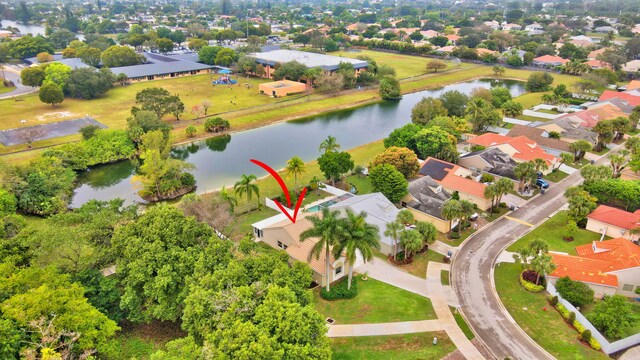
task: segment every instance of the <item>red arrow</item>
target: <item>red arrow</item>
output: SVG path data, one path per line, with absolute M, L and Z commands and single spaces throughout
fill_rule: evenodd
M 264 163 L 254 159 L 249 160 L 255 164 L 261 167 L 265 170 L 272 175 L 279 184 L 284 193 L 289 209 L 291 206 L 291 200 L 290 196 L 289 191 L 284 181 L 275 170 L 270 167 Z M 305 195 L 306 195 L 306 187 L 302 191 L 294 209 L 294 213 L 292 217 L 287 210 L 279 201 L 275 200 L 274 201 L 280 210 L 294 223 L 296 222 L 298 212 L 300 208 Z

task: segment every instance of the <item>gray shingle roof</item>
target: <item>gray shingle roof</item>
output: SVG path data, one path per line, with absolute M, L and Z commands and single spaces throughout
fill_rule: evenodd
M 320 67 L 328 71 L 336 70 L 341 62 L 351 63 L 355 69 L 367 67 L 368 63 L 367 61 L 329 55 L 292 50 L 281 50 L 283 49 L 251 54 L 251 56 L 255 58 L 257 62 L 266 65 L 274 66 L 280 63 L 284 63 L 292 61 L 296 61 L 310 68 L 316 67 Z
M 129 78 L 135 78 L 151 76 L 164 75 L 174 73 L 194 71 L 209 69 L 215 68 L 213 66 L 186 60 L 181 57 L 177 57 L 166 55 L 143 53 L 143 55 L 147 58 L 148 62 L 144 64 L 130 66 L 116 67 L 111 68 L 112 72 L 117 75 L 123 73 Z
M 430 176 L 425 176 L 410 182 L 408 188 L 410 194 L 417 200 L 406 205 L 427 214 L 442 219 L 441 209 L 444 202 L 451 198 L 450 194 Z
M 510 156 L 499 149 L 494 147 L 489 148 L 463 155 L 460 159 L 461 166 L 464 166 L 464 159 L 475 156 L 479 156 L 490 165 L 484 169 L 479 169 L 496 175 L 513 179 L 516 179 L 514 169 L 517 165 L 517 162 L 510 157 Z

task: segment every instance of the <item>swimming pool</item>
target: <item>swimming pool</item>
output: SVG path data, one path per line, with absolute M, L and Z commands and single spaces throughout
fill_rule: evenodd
M 350 198 L 354 196 L 355 195 L 347 193 L 336 197 L 332 199 L 311 207 L 304 210 L 307 212 L 316 212 L 320 211 L 324 208 L 329 207 L 332 205 Z

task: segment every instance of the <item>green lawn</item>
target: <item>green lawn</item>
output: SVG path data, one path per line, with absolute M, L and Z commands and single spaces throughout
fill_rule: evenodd
M 427 252 L 422 254 L 418 254 L 414 256 L 414 260 L 411 264 L 405 265 L 400 266 L 401 269 L 412 274 L 421 278 L 426 278 L 426 271 L 429 261 L 437 262 L 442 263 L 444 262 L 443 258 L 444 256 L 432 250 L 428 250 Z
M 124 327 L 121 333 L 116 336 L 115 340 L 117 344 L 117 351 L 108 354 L 107 358 L 111 360 L 125 360 L 134 359 L 142 360 L 149 359 L 152 354 L 157 351 L 162 349 L 166 343 L 172 340 L 188 335 L 180 329 L 180 325 L 174 323 L 154 321 L 148 324 L 133 325 Z
M 398 79 L 402 79 L 427 73 L 426 64 L 433 59 L 422 57 L 392 53 L 369 50 L 361 50 L 358 52 L 350 52 L 342 51 L 330 53 L 332 55 L 341 56 L 351 58 L 356 58 L 360 56 L 367 56 L 375 60 L 378 66 L 383 65 L 387 65 L 396 69 L 396 75 Z
M 6 93 L 14 90 L 16 88 L 14 87 L 6 87 L 3 82 L 0 82 L 0 94 Z
M 548 119 L 537 117 L 526 115 L 519 115 L 515 118 L 522 120 L 528 121 L 531 122 L 535 122 L 539 121 L 542 122 L 546 122 L 550 120 Z
M 332 359 L 337 360 L 397 360 L 395 359 L 412 360 L 441 359 L 456 349 L 455 346 L 448 337 L 445 332 L 430 332 L 426 333 L 419 333 L 399 335 L 358 337 L 334 338 L 330 340 L 332 345 L 333 355 Z M 438 337 L 438 344 L 433 346 L 433 337 Z
M 317 311 L 324 316 L 334 318 L 338 324 L 378 323 L 437 319 L 429 299 L 370 278 L 367 281 L 358 281 L 359 293 L 354 299 L 327 301 L 319 297 L 320 289 L 318 288 L 313 291 L 313 302 Z
M 532 339 L 558 359 L 610 359 L 604 353 L 594 351 L 589 347 L 582 344 L 577 340 L 577 332 L 566 324 L 562 316 L 546 301 L 546 292 L 538 293 L 531 293 L 525 290 L 520 284 L 518 278 L 522 268 L 520 264 L 501 263 L 495 270 L 495 277 L 496 289 L 503 304 L 517 323 Z
M 547 175 L 544 176 L 544 178 L 552 182 L 556 183 L 569 176 L 569 174 L 559 170 L 555 170 L 557 171 L 553 171 Z
M 456 239 L 450 238 L 448 237 L 448 233 L 442 233 L 438 232 L 436 236 L 436 240 L 438 240 L 444 243 L 454 247 L 457 247 L 472 234 L 477 230 L 474 230 L 472 226 L 469 227 L 461 231 L 460 236 L 461 234 L 460 238 Z
M 458 312 L 456 312 L 456 308 L 450 306 L 450 309 L 453 315 L 456 322 L 467 338 L 467 339 L 472 340 L 475 336 L 475 335 L 466 322 L 462 315 Z
M 510 251 L 516 251 L 527 246 L 532 241 L 536 239 L 544 240 L 548 245 L 550 251 L 565 252 L 575 256 L 575 247 L 581 245 L 588 244 L 600 238 L 599 234 L 583 229 L 578 229 L 574 235 L 574 241 L 570 242 L 563 241 L 563 237 L 566 236 L 566 229 L 567 215 L 566 210 L 558 213 L 551 218 L 547 220 L 541 225 L 521 238 L 505 250 Z
M 373 186 L 370 180 L 367 176 L 352 175 L 347 177 L 347 181 L 351 184 L 356 187 L 358 194 L 366 194 L 374 192 Z
M 515 101 L 522 104 L 523 105 L 523 109 L 529 109 L 532 107 L 542 103 L 542 102 L 541 98 L 543 93 L 526 93 L 514 98 L 514 102 Z
M 449 271 L 445 270 L 442 270 L 441 273 L 441 281 L 442 285 L 450 285 L 449 280 Z

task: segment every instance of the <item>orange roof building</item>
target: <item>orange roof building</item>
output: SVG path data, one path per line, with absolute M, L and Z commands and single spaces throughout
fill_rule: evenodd
M 587 216 L 587 224 L 586 229 L 597 233 L 616 238 L 617 237 L 623 237 L 629 240 L 635 240 L 640 236 L 630 233 L 632 229 L 640 228 L 640 209 L 632 213 L 624 210 L 604 205 L 600 205 Z
M 532 161 L 538 158 L 545 160 L 549 168 L 542 172 L 546 174 L 551 171 L 559 162 L 557 157 L 548 153 L 534 141 L 524 136 L 510 137 L 493 133 L 486 133 L 468 140 L 469 144 L 479 145 L 486 148 L 495 147 L 512 157 L 515 161 L 520 162 Z
M 598 69 L 607 69 L 612 70 L 613 68 L 610 64 L 604 61 L 598 60 L 588 60 L 586 63 L 590 68 L 595 70 Z
M 549 55 L 545 55 L 533 59 L 532 64 L 538 66 L 558 66 L 563 65 L 569 62 L 571 60 L 566 59 L 556 56 Z
M 626 90 L 633 90 L 640 89 L 640 80 L 633 80 L 626 86 Z
M 605 105 L 571 113 L 560 116 L 558 119 L 567 119 L 580 124 L 580 126 L 591 129 L 600 121 L 613 119 L 619 117 L 626 117 L 627 115 L 619 108 L 611 104 L 605 104 Z M 604 99 L 601 95 L 600 101 L 604 101 L 609 99 Z M 617 93 L 621 95 L 625 93 Z
M 596 296 L 619 294 L 627 296 L 635 296 L 634 292 L 640 285 L 640 247 L 627 239 L 622 238 L 608 240 L 577 246 L 576 250 L 577 256 L 560 253 L 550 253 L 556 266 L 555 271 L 548 275 L 550 281 L 554 282 L 559 278 L 567 276 L 573 280 L 584 282 L 594 290 Z

